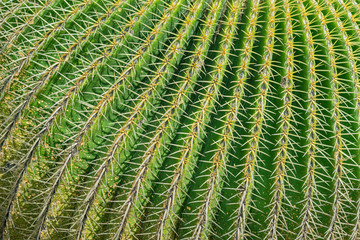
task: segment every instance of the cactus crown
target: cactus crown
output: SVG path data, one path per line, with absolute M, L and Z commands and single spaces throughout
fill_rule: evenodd
M 282 239 L 360 239 L 359 149 L 360 105 L 360 17 L 360 2 L 355 0 L 62 0 L 3 0 L 0 6 L 0 239 Z

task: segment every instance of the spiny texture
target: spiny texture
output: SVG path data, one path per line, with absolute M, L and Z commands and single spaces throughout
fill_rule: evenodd
M 360 240 L 360 154 L 359 150 L 360 108 L 360 1 L 355 0 L 43 0 L 1 0 L 0 8 L 0 239 L 157 239 L 233 239 Z

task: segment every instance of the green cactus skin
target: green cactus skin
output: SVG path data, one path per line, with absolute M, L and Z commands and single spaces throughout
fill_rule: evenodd
M 63 0 L 3 0 L 0 6 L 0 239 L 115 239 L 233 239 L 360 240 L 360 142 L 359 138 L 360 120 L 360 2 L 355 0 Z

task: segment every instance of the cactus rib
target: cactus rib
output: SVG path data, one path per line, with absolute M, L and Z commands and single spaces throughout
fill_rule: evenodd
M 235 239 L 358 240 L 360 236 L 360 81 L 359 74 L 360 52 L 360 0 L 2 0 L 0 4 L 0 145 L 0 240 L 27 239 L 87 239 L 91 240 L 110 239 Z

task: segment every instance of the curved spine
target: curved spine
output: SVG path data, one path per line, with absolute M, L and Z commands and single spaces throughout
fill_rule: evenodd
M 343 39 L 345 39 L 345 42 L 349 55 L 348 55 L 351 66 L 352 72 L 352 77 L 354 81 L 355 88 L 356 100 L 357 117 L 360 121 L 360 82 L 358 66 L 359 60 L 355 56 L 354 52 L 349 48 L 352 44 L 347 37 L 343 35 Z M 354 222 L 355 222 L 350 238 L 351 240 L 355 240 L 360 238 L 360 199 L 358 199 L 357 208 L 357 212 L 355 213 L 355 217 Z M 338 0 L 341 4 L 343 8 L 347 11 L 348 16 L 352 24 L 355 29 L 357 37 L 360 38 L 360 28 L 356 21 L 357 18 L 353 15 L 349 9 L 349 6 L 345 4 L 343 0 Z M 351 4 L 354 6 L 357 11 L 360 11 L 360 4 L 354 0 L 350 0 Z
M 283 108 L 281 114 L 280 139 L 277 144 L 279 147 L 276 158 L 277 158 L 275 170 L 274 190 L 271 204 L 272 208 L 269 215 L 269 224 L 267 230 L 267 239 L 279 239 L 278 227 L 278 223 L 282 214 L 283 207 L 282 206 L 282 202 L 285 195 L 287 180 L 286 181 L 287 171 L 286 162 L 292 160 L 288 152 L 290 138 L 289 132 L 292 127 L 292 103 L 294 96 L 293 91 L 294 85 L 293 81 L 294 69 L 294 40 L 291 8 L 289 0 L 283 0 L 285 18 L 286 32 L 285 45 L 286 47 L 285 74 L 282 78 L 281 86 L 283 89 Z
M 178 92 L 174 97 L 172 105 L 170 109 L 165 112 L 169 113 L 173 112 L 176 115 L 176 110 L 186 104 L 191 93 L 192 86 L 196 83 L 197 76 L 204 64 L 205 55 L 208 51 L 209 43 L 212 38 L 217 25 L 216 21 L 220 16 L 218 8 L 214 8 L 215 4 L 215 1 L 203 26 L 207 29 L 203 29 L 195 51 L 191 58 L 191 63 L 185 74 L 185 79 Z M 176 168 L 172 182 L 167 192 L 167 196 L 162 208 L 160 215 L 159 224 L 156 232 L 154 236 L 157 240 L 171 238 L 172 233 L 171 230 L 171 224 L 173 223 L 174 213 L 172 210 L 176 204 L 176 197 L 179 193 L 183 179 L 186 167 L 190 164 L 188 159 L 190 156 L 191 147 L 195 143 L 188 143 L 184 149 L 186 152 L 182 156 Z M 192 141 L 195 141 L 197 135 L 191 134 Z M 169 118 L 175 118 L 172 113 Z M 176 116 L 176 122 L 181 116 Z M 211 14 L 215 16 L 212 19 L 210 16 Z
M 220 141 L 216 144 L 218 149 L 215 152 L 212 158 L 212 163 L 210 177 L 206 182 L 207 186 L 206 192 L 199 211 L 197 219 L 197 223 L 192 236 L 193 239 L 200 239 L 207 238 L 207 235 L 211 226 L 211 221 L 213 209 L 217 207 L 217 197 L 221 188 L 223 175 L 226 174 L 227 151 L 231 142 L 231 139 L 234 123 L 236 119 L 240 103 L 240 96 L 242 96 L 243 90 L 243 79 L 239 79 L 240 84 L 239 89 L 240 90 L 234 91 L 237 95 L 232 96 L 235 98 L 231 104 L 231 109 L 227 114 Z M 223 37 L 220 45 L 221 53 L 217 57 L 215 63 L 215 70 L 212 74 L 211 78 L 217 80 L 220 87 L 222 80 L 216 76 L 224 76 L 225 71 L 228 66 L 230 53 L 232 44 L 233 44 L 236 24 L 243 8 L 244 0 L 237 1 L 233 1 L 229 7 L 229 14 L 224 25 Z M 209 87 L 216 89 L 219 93 L 213 93 L 216 97 L 220 92 L 216 85 Z M 209 90 L 208 95 L 212 94 Z M 206 119 L 206 117 L 202 117 L 202 119 Z
M 356 102 L 357 117 L 360 118 L 360 83 L 358 67 L 358 58 L 356 57 L 352 46 L 355 44 L 346 32 L 345 28 L 343 24 L 331 3 L 332 2 L 326 1 L 327 5 L 329 6 L 333 16 L 336 18 L 337 24 L 347 51 L 347 55 L 351 68 L 351 76 L 355 86 Z M 345 4 L 343 0 L 338 0 L 346 13 L 350 21 L 356 32 L 357 37 L 360 38 L 360 30 L 359 26 L 356 21 L 356 17 L 350 12 L 348 4 Z M 358 202 L 357 207 L 357 211 L 355 215 L 354 227 L 351 234 L 351 240 L 355 239 L 360 236 L 360 205 Z M 360 5 L 356 2 L 352 0 L 351 3 L 355 6 L 357 10 L 360 10 Z
M 317 130 L 320 123 L 317 116 L 317 111 L 319 107 L 317 102 L 318 92 L 317 86 L 318 78 L 316 70 L 316 62 L 314 40 L 311 30 L 310 22 L 308 18 L 308 14 L 305 8 L 302 0 L 296 0 L 299 6 L 305 33 L 307 45 L 306 45 L 308 57 L 309 69 L 309 81 L 308 98 L 309 102 L 308 111 L 309 130 L 308 137 L 309 142 L 308 149 L 308 155 L 307 172 L 304 186 L 305 202 L 303 210 L 301 214 L 302 218 L 300 226 L 300 230 L 297 236 L 296 240 L 304 240 L 310 237 L 313 238 L 318 237 L 317 226 L 313 220 L 317 218 L 316 213 L 314 199 L 317 195 L 316 180 L 316 170 L 317 166 L 321 167 L 321 164 L 316 159 L 318 148 L 318 140 L 319 138 Z
M 245 157 L 246 159 L 245 165 L 242 171 L 244 175 L 243 179 L 239 185 L 238 189 L 240 201 L 239 204 L 240 205 L 236 212 L 237 212 L 236 224 L 235 228 L 234 239 L 244 239 L 245 235 L 246 219 L 246 215 L 248 214 L 249 202 L 251 198 L 251 195 L 254 182 L 255 169 L 257 164 L 256 161 L 261 132 L 262 132 L 262 124 L 264 117 L 266 105 L 266 100 L 269 89 L 269 83 L 271 71 L 271 66 L 274 43 L 275 31 L 275 14 L 276 10 L 275 1 L 271 0 L 269 3 L 269 17 L 267 29 L 267 36 L 265 42 L 264 62 L 260 70 L 260 81 L 259 86 L 260 92 L 256 101 L 255 113 L 253 117 L 255 122 L 250 131 L 250 148 Z M 248 65 L 250 60 L 248 56 L 244 60 L 242 64 Z M 252 8 L 257 10 L 259 2 L 258 0 L 255 5 L 257 6 Z M 256 18 L 257 13 L 253 11 L 254 18 Z M 253 41 L 252 39 L 251 39 L 251 46 Z
M 326 25 L 327 21 L 321 10 L 321 8 L 318 3 L 312 0 L 321 23 L 327 44 L 329 56 L 329 62 L 331 69 L 331 80 L 332 100 L 334 104 L 334 108 L 332 110 L 332 115 L 334 122 L 334 128 L 335 140 L 334 151 L 335 169 L 334 173 L 335 177 L 335 182 L 334 199 L 332 207 L 333 213 L 332 213 L 330 225 L 325 236 L 327 240 L 332 240 L 336 239 L 338 234 L 342 235 L 342 230 L 341 221 L 339 221 L 341 210 L 341 203 L 344 198 L 350 202 L 349 199 L 348 192 L 343 192 L 345 184 L 343 181 L 342 177 L 344 177 L 344 162 L 348 156 L 343 150 L 346 145 L 342 137 L 342 132 L 344 132 L 344 128 L 341 119 L 342 113 L 340 109 L 341 98 L 339 94 L 339 76 L 333 41 L 335 41 Z M 348 51 L 352 52 L 348 42 L 349 40 L 343 25 L 335 10 L 328 0 L 325 0 L 326 5 L 330 8 L 331 13 L 334 15 L 336 24 L 337 24 L 345 42 Z

